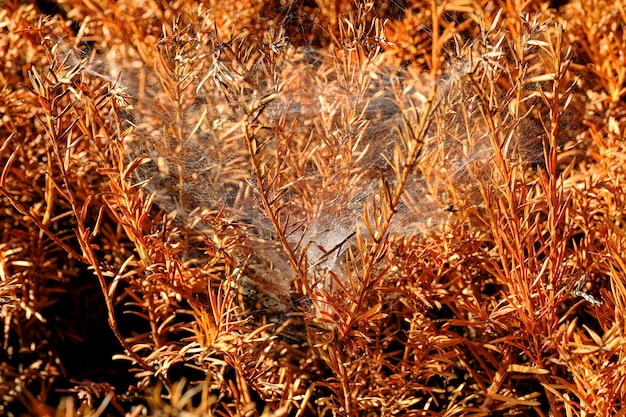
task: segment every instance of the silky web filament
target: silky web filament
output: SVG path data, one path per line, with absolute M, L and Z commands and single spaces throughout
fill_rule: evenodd
M 368 234 L 375 238 L 407 239 L 437 230 L 441 233 L 459 218 L 459 209 L 480 210 L 481 188 L 492 186 L 501 175 L 490 166 L 495 154 L 512 164 L 541 165 L 544 159 L 542 139 L 545 127 L 520 111 L 532 100 L 532 88 L 522 102 L 514 89 L 491 92 L 499 102 L 490 103 L 492 115 L 485 115 L 486 106 L 471 81 L 483 77 L 506 80 L 508 64 L 504 53 L 489 52 L 492 45 L 474 46 L 452 61 L 447 75 L 439 77 L 417 73 L 414 69 L 394 66 L 386 60 L 384 26 L 371 22 L 372 36 L 346 50 L 292 46 L 282 30 L 267 32 L 262 40 L 249 40 L 245 33 L 226 36 L 216 32 L 209 16 L 198 29 L 176 22 L 163 33 L 150 60 L 136 51 L 114 49 L 86 56 L 68 48 L 64 63 L 81 65 L 86 76 L 105 80 L 118 98 L 122 115 L 133 132 L 125 138 L 130 158 L 145 158 L 136 170 L 137 181 L 145 182 L 160 208 L 177 213 L 182 220 L 195 215 L 210 235 L 210 219 L 218 215 L 238 224 L 247 250 L 238 255 L 245 279 L 244 292 L 263 310 L 289 311 L 293 281 L 300 277 L 317 293 L 333 292 L 348 281 L 359 258 L 355 251 L 359 235 Z M 503 135 L 493 138 L 488 123 L 496 123 Z M 537 85 L 529 72 L 527 88 Z M 413 151 L 413 162 L 405 159 Z M 389 207 L 396 192 L 399 198 Z

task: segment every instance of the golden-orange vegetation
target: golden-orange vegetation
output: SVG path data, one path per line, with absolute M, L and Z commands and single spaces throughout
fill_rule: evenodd
M 626 141 L 626 2 L 619 1 L 346 0 L 206 1 L 6 0 L 0 8 L 0 310 L 3 323 L 0 363 L 0 415 L 430 416 L 477 415 L 623 416 L 626 396 Z

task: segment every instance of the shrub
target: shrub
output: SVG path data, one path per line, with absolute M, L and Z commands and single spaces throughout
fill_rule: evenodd
M 117 2 L 68 0 L 34 5 L 7 2 L 0 13 L 2 172 L 0 176 L 3 239 L 0 248 L 0 300 L 4 322 L 0 406 L 6 414 L 253 415 L 616 415 L 625 397 L 624 318 L 626 314 L 623 145 L 626 13 L 623 2 L 484 2 L 450 1 L 308 2 Z

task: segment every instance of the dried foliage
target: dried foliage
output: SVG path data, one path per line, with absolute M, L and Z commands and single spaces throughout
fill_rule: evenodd
M 626 389 L 626 196 L 624 124 L 626 120 L 626 3 L 583 0 L 573 2 L 405 1 L 237 1 L 66 1 L 6 2 L 0 10 L 0 197 L 1 207 L 0 306 L 3 325 L 0 361 L 0 413 L 8 415 L 147 415 L 284 416 L 622 415 Z

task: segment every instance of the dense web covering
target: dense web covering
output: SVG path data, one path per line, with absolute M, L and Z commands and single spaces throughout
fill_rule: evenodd
M 386 58 L 384 28 L 377 19 L 368 22 L 370 37 L 355 41 L 353 48 L 293 46 L 282 30 L 269 31 L 261 41 L 252 41 L 244 34 L 218 34 L 210 17 L 205 17 L 200 28 L 175 23 L 155 46 L 158 52 L 152 60 L 140 59 L 138 51 L 113 49 L 90 54 L 69 48 L 63 57 L 68 62 L 84 60 L 86 74 L 110 81 L 132 134 L 126 138 L 130 158 L 144 158 L 137 170 L 137 181 L 145 181 L 157 204 L 182 219 L 194 218 L 198 228 L 206 227 L 217 215 L 237 224 L 237 231 L 249 249 L 239 254 L 239 263 L 245 267 L 244 292 L 264 310 L 291 311 L 290 283 L 304 273 L 311 288 L 333 292 L 334 282 L 344 283 L 352 266 L 346 264 L 346 251 L 355 244 L 357 233 L 381 234 L 403 240 L 436 230 L 443 231 L 459 209 L 479 205 L 480 189 L 499 177 L 490 167 L 496 142 L 502 148 L 497 151 L 513 164 L 538 165 L 545 159 L 541 142 L 543 127 L 528 117 L 521 121 L 519 106 L 504 86 L 493 94 L 502 97 L 497 116 L 505 135 L 490 139 L 482 104 L 467 75 L 506 77 L 500 62 L 506 58 L 501 53 L 485 58 L 485 49 L 469 43 L 450 62 L 445 76 L 422 75 L 410 67 L 396 66 Z M 401 198 L 389 208 L 395 189 Z M 391 210 L 382 223 L 379 217 L 384 210 Z M 346 36 L 356 29 L 345 23 Z M 403 159 L 412 151 L 414 162 Z M 265 197 L 274 208 L 263 204 Z

